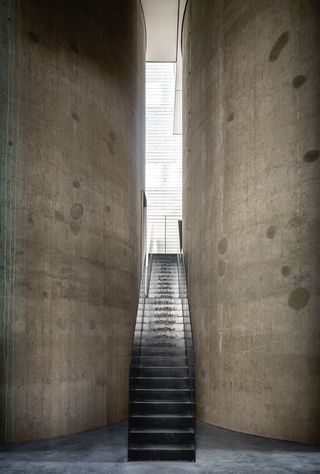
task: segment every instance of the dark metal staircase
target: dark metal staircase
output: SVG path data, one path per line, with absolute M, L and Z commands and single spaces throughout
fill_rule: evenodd
M 164 460 L 195 461 L 195 365 L 192 334 L 187 296 L 185 272 L 183 260 L 181 254 L 151 254 L 151 262 L 143 274 L 132 352 L 130 373 L 129 417 L 128 461 Z

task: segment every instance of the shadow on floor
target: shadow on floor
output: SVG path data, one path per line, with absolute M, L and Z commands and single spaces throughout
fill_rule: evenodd
M 233 432 L 197 421 L 197 463 L 167 462 L 147 462 L 127 463 L 127 423 L 125 422 L 95 431 L 44 441 L 11 444 L 0 447 L 0 472 L 8 474 L 19 473 L 63 473 L 80 474 L 84 473 L 141 474 L 152 473 L 156 470 L 157 474 L 208 473 L 235 473 L 240 474 L 255 473 L 282 474 L 289 473 L 306 474 L 320 474 L 320 447 L 267 439 Z

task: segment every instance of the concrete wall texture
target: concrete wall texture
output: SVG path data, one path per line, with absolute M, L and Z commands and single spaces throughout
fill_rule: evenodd
M 1 298 L 0 302 L 1 372 L 0 432 L 2 441 L 44 438 L 91 429 L 124 419 L 127 415 L 128 369 L 140 276 L 141 252 L 141 190 L 144 186 L 144 105 L 145 31 L 140 3 L 135 0 L 45 0 L 1 0 L 0 84 L 1 88 L 0 138 L 1 154 Z
M 235 430 L 266 436 L 306 442 L 320 442 L 320 299 L 320 219 L 320 114 L 319 74 L 320 70 L 320 6 L 317 0 L 227 0 L 188 0 L 183 32 L 184 98 L 183 218 L 184 222 L 184 247 L 187 259 L 189 291 L 197 358 L 197 408 L 199 417 L 204 421 Z

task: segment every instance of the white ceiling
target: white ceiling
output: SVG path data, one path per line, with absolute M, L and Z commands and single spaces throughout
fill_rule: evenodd
M 146 61 L 157 62 L 175 62 L 177 57 L 177 40 L 178 32 L 179 10 L 179 0 L 141 0 L 145 16 L 147 35 L 147 48 Z

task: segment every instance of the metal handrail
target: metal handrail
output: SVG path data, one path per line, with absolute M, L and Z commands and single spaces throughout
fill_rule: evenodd
M 138 306 L 136 313 L 134 329 L 131 347 L 132 349 L 135 343 L 139 341 L 135 340 L 136 335 L 135 334 L 135 329 L 137 324 L 137 320 L 139 309 L 139 304 L 143 301 L 141 324 L 140 332 L 139 343 L 138 358 L 140 358 L 142 333 L 144 321 L 145 311 L 145 301 L 148 296 L 149 292 L 150 283 L 152 266 L 152 255 L 150 252 L 151 244 L 152 240 L 150 243 L 149 248 L 145 254 L 144 259 L 144 263 L 142 276 L 140 286 Z M 143 286 L 143 296 L 142 293 L 142 284 Z M 130 359 L 130 368 L 132 363 Z M 132 360 L 132 354 L 131 357 Z
M 163 215 L 152 216 L 153 223 L 156 229 L 158 239 L 152 237 L 152 249 L 154 253 L 174 254 L 178 251 L 179 247 L 179 238 L 176 225 L 181 219 L 179 216 L 167 214 Z
M 182 307 L 183 317 L 185 321 L 185 305 L 187 305 L 188 313 L 188 322 L 190 326 L 190 333 L 186 338 L 186 344 L 187 342 L 186 350 L 188 366 L 189 374 L 189 386 L 193 391 L 191 397 L 192 402 L 191 408 L 193 416 L 193 423 L 194 433 L 196 433 L 196 415 L 195 411 L 196 393 L 196 385 L 195 381 L 196 371 L 196 359 L 195 355 L 194 346 L 193 330 L 190 309 L 188 298 L 189 297 L 185 297 L 182 303 Z M 186 296 L 188 295 L 187 288 L 187 283 L 185 263 L 183 254 L 180 254 L 180 256 L 185 273 Z M 193 378 L 190 377 L 190 358 L 193 362 Z M 196 449 L 196 435 L 194 438 L 195 447 Z M 191 341 L 191 347 L 189 346 Z M 190 381 L 193 380 L 193 382 Z
M 144 318 L 145 304 L 146 295 L 145 297 L 145 289 L 141 286 L 145 284 L 146 274 L 146 263 L 147 255 L 144 255 L 144 261 L 143 270 L 141 278 L 139 295 L 138 304 L 137 308 L 133 334 L 131 346 L 131 353 L 129 369 L 129 416 L 128 423 L 129 427 L 128 432 L 128 441 L 129 443 L 130 422 L 132 413 L 131 412 L 132 408 L 130 402 L 131 375 L 132 359 L 133 357 L 137 357 L 136 353 L 133 350 L 136 342 L 138 342 L 138 338 L 136 336 L 136 330 L 137 320 L 139 312 L 139 305 L 143 297 L 143 301 L 142 322 Z M 139 347 L 138 356 L 140 358 L 141 343 L 142 333 L 142 323 L 141 325 L 139 337 Z M 143 288 L 143 293 L 141 292 Z
M 192 411 L 194 423 L 194 433 L 196 432 L 195 413 L 196 390 L 195 377 L 195 369 L 196 363 L 194 347 L 193 329 L 188 298 L 187 281 L 185 261 L 182 246 L 180 246 L 180 250 L 177 254 L 178 272 L 179 295 L 182 301 L 182 310 L 184 331 L 186 343 L 186 355 L 188 367 L 189 379 L 189 388 L 194 391 L 192 392 L 194 397 L 190 399 L 194 402 L 192 405 Z M 186 324 L 185 305 L 187 305 L 188 313 L 188 323 L 190 326 L 190 334 L 187 333 L 186 328 Z M 193 362 L 192 364 L 194 372 L 194 378 L 190 375 L 191 359 L 191 358 Z M 185 290 L 182 289 L 182 279 L 185 286 Z M 184 270 L 184 278 L 182 275 L 181 266 Z M 189 342 L 192 342 L 191 348 Z M 194 441 L 196 444 L 196 436 Z M 194 382 L 191 382 L 192 378 Z
M 152 244 L 152 239 L 150 239 L 149 250 L 148 248 L 146 253 L 145 260 L 145 266 L 144 287 L 144 292 L 143 307 L 141 324 L 140 335 L 139 349 L 138 354 L 139 361 L 140 363 L 141 348 L 141 344 L 142 334 L 145 316 L 145 310 L 146 298 L 148 298 L 150 285 L 152 266 L 153 259 L 152 257 L 152 253 L 150 253 L 150 249 Z
M 149 243 L 147 246 L 146 258 L 147 272 L 147 278 L 145 282 L 145 295 L 147 296 L 149 293 L 150 281 L 151 277 L 152 261 L 152 257 L 153 255 L 151 251 L 153 247 L 153 236 L 154 228 L 152 224 L 151 229 L 151 233 Z

